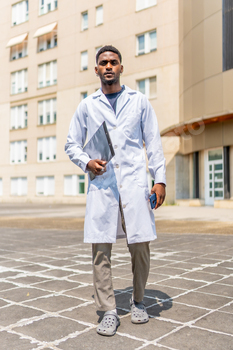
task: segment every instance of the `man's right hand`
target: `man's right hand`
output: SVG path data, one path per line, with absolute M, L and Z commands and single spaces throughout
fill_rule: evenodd
M 106 166 L 107 162 L 106 161 L 98 160 L 100 159 L 96 159 L 94 160 L 90 160 L 87 165 L 87 170 L 92 172 L 95 175 L 102 175 L 105 171 L 106 173 Z

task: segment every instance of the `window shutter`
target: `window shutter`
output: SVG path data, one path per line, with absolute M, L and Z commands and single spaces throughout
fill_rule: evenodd
M 157 48 L 157 33 L 158 32 L 154 31 L 149 34 L 150 40 L 150 51 L 156 50 Z
M 37 177 L 36 180 L 36 194 L 39 195 L 43 195 L 44 193 L 44 177 Z
M 150 88 L 149 97 L 152 98 L 156 96 L 157 94 L 157 81 L 156 77 L 151 77 L 149 80 Z
M 72 177 L 71 175 L 69 176 L 64 176 L 64 195 L 68 195 L 71 196 L 72 194 Z
M 97 26 L 103 23 L 103 7 L 102 5 L 96 8 L 96 26 Z
M 22 177 L 21 182 L 21 194 L 23 195 L 27 195 L 27 179 L 26 177 Z
M 55 183 L 54 178 L 53 176 L 49 176 L 47 182 L 48 180 L 48 189 L 47 194 L 50 195 L 54 195 L 55 191 Z
M 11 195 L 17 195 L 18 191 L 17 186 L 18 188 L 17 184 L 18 186 L 18 178 L 11 178 Z
M 81 68 L 82 70 L 86 70 L 88 67 L 88 52 L 86 51 L 84 52 L 82 52 L 81 55 Z

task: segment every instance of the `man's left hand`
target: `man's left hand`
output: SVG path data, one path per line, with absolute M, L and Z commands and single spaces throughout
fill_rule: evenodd
M 162 205 L 165 199 L 166 193 L 165 186 L 166 185 L 162 183 L 158 183 L 154 185 L 151 191 L 151 194 L 155 193 L 157 197 L 157 202 L 155 208 L 154 208 L 155 210 Z

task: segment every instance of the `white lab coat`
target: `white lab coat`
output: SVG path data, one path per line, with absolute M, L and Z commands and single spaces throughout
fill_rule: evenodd
M 121 198 L 126 227 L 127 238 L 128 244 L 150 241 L 156 238 L 156 232 L 153 212 L 148 204 L 149 195 L 145 156 L 143 145 L 143 140 L 145 143 L 149 162 L 148 167 L 151 174 L 156 183 L 166 183 L 165 172 L 165 163 L 158 126 L 157 119 L 153 109 L 147 98 L 139 92 L 126 87 L 118 99 L 115 114 L 110 104 L 101 89 L 81 101 L 71 121 L 65 150 L 71 160 L 85 172 L 90 157 L 82 150 L 88 134 L 88 141 L 105 120 L 114 147 L 115 155 L 107 165 L 107 171 L 102 175 L 98 176 L 91 182 L 89 177 L 84 230 L 84 242 L 91 243 L 114 243 L 118 235 L 122 235 L 122 228 L 118 221 L 119 209 L 119 194 Z

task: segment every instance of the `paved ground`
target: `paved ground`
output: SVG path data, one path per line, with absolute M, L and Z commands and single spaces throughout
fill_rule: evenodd
M 0 252 L 0 350 L 76 350 L 83 349 L 94 350 L 115 348 L 119 350 L 141 349 L 152 350 L 157 348 L 174 350 L 233 350 L 233 236 L 224 234 L 223 230 L 212 235 L 211 228 L 205 227 L 206 222 L 233 225 L 233 218 L 225 213 L 226 221 L 217 208 L 210 212 L 203 207 L 201 221 L 199 213 L 176 207 L 163 207 L 157 215 L 162 217 L 156 224 L 162 223 L 157 240 L 151 243 L 151 270 L 145 294 L 145 302 L 150 318 L 149 323 L 144 325 L 134 325 L 130 323 L 129 300 L 132 290 L 132 280 L 129 255 L 124 239 L 114 245 L 112 258 L 114 285 L 116 296 L 118 312 L 121 318 L 121 324 L 115 337 L 108 338 L 97 335 L 95 329 L 102 315 L 95 312 L 92 284 L 91 246 L 83 243 L 83 232 L 72 229 L 61 229 L 60 224 L 66 222 L 68 215 L 74 220 L 75 211 L 82 223 L 83 209 L 72 206 L 12 206 L 12 213 L 8 206 L 1 204 Z M 202 221 L 206 233 L 193 234 L 195 224 Z M 24 228 L 7 227 L 10 217 L 15 226 L 20 218 Z M 50 230 L 41 223 L 47 218 L 55 221 Z M 43 228 L 30 228 L 34 220 L 38 220 Z M 176 222 L 184 222 L 176 227 Z M 194 212 L 199 215 L 192 216 Z

